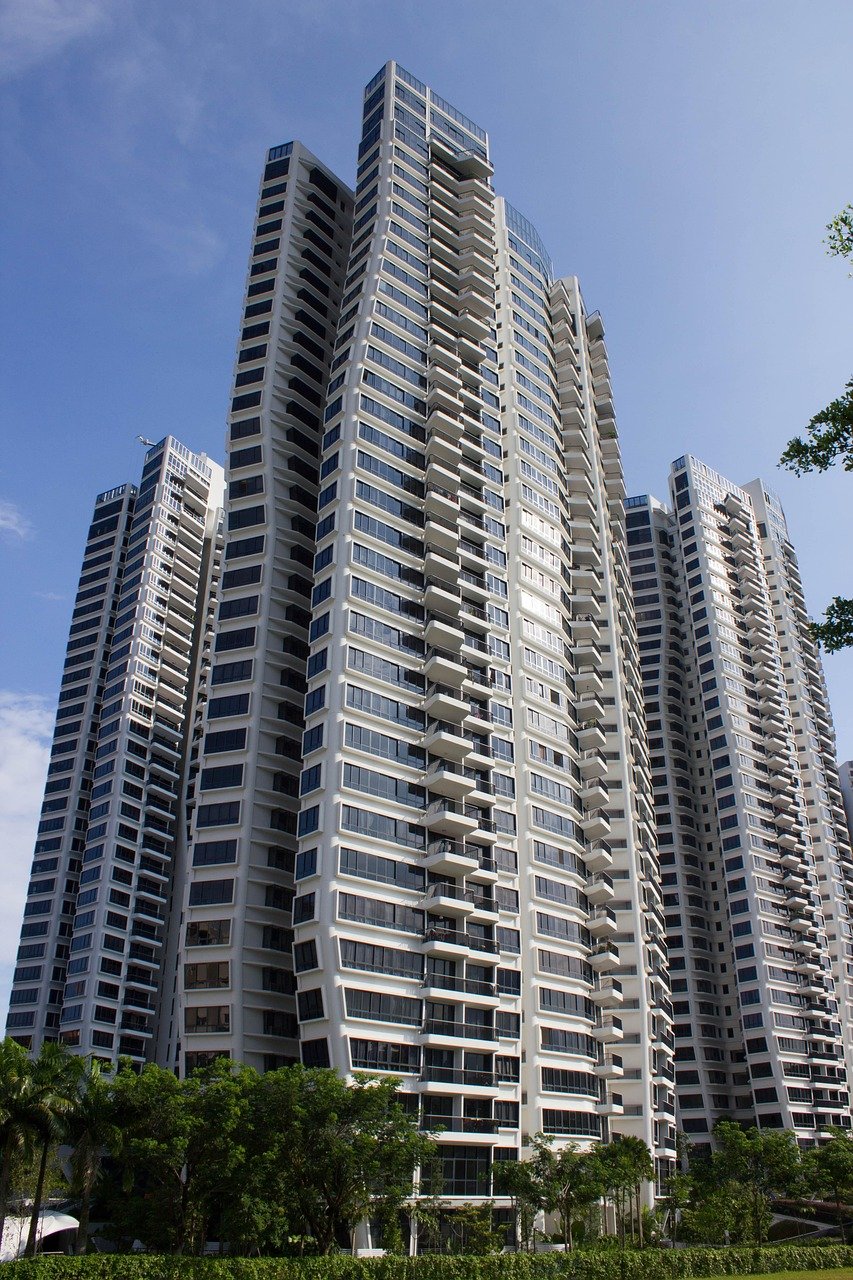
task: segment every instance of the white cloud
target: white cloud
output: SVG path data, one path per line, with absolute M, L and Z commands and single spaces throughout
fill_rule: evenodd
M 43 792 L 53 721 L 53 709 L 42 697 L 0 690 L 0 881 L 4 889 L 0 897 L 0 1016 L 4 1024 L 20 929 L 24 901 Z
M 30 523 L 18 507 L 10 501 L 0 499 L 0 533 L 9 534 L 22 539 L 29 537 L 32 531 Z
M 67 597 L 65 594 L 51 591 L 35 591 L 33 593 L 34 597 L 50 602 L 64 601 Z
M 0 0 L 0 80 L 9 79 L 61 52 L 69 44 L 104 24 L 116 7 L 115 0 Z

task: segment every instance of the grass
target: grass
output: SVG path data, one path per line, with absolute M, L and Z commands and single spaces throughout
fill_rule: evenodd
M 747 1276 L 722 1276 L 713 1278 L 709 1280 L 853 1280 L 853 1272 L 848 1268 L 834 1268 L 815 1271 L 786 1271 Z

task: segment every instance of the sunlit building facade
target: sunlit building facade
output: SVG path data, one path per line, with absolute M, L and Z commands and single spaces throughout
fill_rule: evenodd
M 853 869 L 836 764 L 834 738 L 819 655 L 810 634 L 797 561 L 778 500 L 758 481 L 739 487 L 689 455 L 674 462 L 670 478 L 671 508 L 647 496 L 628 499 L 628 534 L 656 809 L 674 1015 L 676 1080 L 680 1128 L 697 1142 L 706 1141 L 716 1119 L 726 1116 L 766 1128 L 793 1128 L 802 1143 L 814 1142 L 830 1125 L 850 1126 L 849 1087 L 853 945 L 850 911 Z

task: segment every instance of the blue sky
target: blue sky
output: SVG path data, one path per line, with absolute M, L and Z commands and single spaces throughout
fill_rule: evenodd
M 797 481 L 775 466 L 783 446 L 853 373 L 853 284 L 845 265 L 824 255 L 824 223 L 853 196 L 851 48 L 853 5 L 826 0 L 808 6 L 794 0 L 598 0 L 180 0 L 0 0 L 0 168 L 3 176 L 0 365 L 7 444 L 0 474 L 0 837 L 8 907 L 0 909 L 0 936 L 16 933 L 42 776 L 50 703 L 55 699 L 83 537 L 94 493 L 137 475 L 143 458 L 136 434 L 157 439 L 168 431 L 219 458 L 258 175 L 266 147 L 299 136 L 344 178 L 353 179 L 362 85 L 393 56 L 490 131 L 498 188 L 536 224 L 560 272 L 579 274 L 588 306 L 604 314 L 629 492 L 665 492 L 669 461 L 688 449 L 734 480 L 763 475 L 782 495 L 813 612 L 835 592 L 850 590 L 853 478 L 840 473 Z M 853 756 L 853 651 L 826 662 L 842 758 Z

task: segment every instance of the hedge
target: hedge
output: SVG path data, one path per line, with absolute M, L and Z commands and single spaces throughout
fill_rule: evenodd
M 391 1256 L 364 1260 L 341 1254 L 323 1258 L 240 1258 L 102 1254 L 77 1258 L 53 1256 L 4 1264 L 7 1280 L 685 1280 L 689 1278 L 846 1268 L 853 1274 L 853 1246 L 829 1244 L 820 1246 L 791 1246 L 664 1249 L 625 1252 L 615 1249 L 569 1253 L 507 1254 L 473 1257 L 424 1255 L 418 1258 Z

